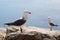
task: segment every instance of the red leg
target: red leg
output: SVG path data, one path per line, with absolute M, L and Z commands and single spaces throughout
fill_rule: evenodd
M 50 27 L 50 31 L 52 31 L 52 27 Z
M 23 32 L 23 30 L 20 26 L 20 30 L 22 34 Z

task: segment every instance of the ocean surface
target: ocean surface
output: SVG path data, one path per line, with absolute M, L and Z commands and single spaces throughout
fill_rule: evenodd
M 60 2 L 59 0 L 55 1 L 56 0 L 51 1 L 53 0 L 0 0 L 0 26 L 1 28 L 5 28 L 7 27 L 3 24 L 5 23 L 12 22 L 10 21 L 15 21 L 17 19 L 21 18 L 23 14 L 24 9 L 25 10 L 27 10 L 31 11 L 31 16 L 30 14 L 28 20 L 27 25 L 29 26 L 33 26 L 45 28 L 49 28 L 48 23 L 48 19 L 46 18 L 51 17 L 51 21 L 56 24 L 59 25 L 58 27 L 54 27 L 55 30 L 60 30 Z

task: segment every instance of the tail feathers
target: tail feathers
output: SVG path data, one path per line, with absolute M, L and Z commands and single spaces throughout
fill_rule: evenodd
M 3 25 L 8 25 L 9 26 L 13 24 L 11 23 L 6 23 Z
M 57 26 L 59 25 L 54 25 Z

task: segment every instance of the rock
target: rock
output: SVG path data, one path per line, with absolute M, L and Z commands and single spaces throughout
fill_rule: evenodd
M 6 35 L 7 35 L 11 33 L 17 32 L 19 29 L 14 29 L 16 28 L 8 29 L 7 27 L 6 31 Z
M 60 40 L 60 35 L 56 35 L 55 37 L 55 35 L 53 36 L 57 39 L 55 40 Z
M 0 40 L 3 40 L 4 38 L 4 36 L 0 34 Z
M 48 34 L 40 33 L 35 31 L 31 31 L 33 32 L 25 33 L 15 34 L 11 34 L 7 36 L 6 36 L 4 40 L 60 40 L 60 35 L 56 37 L 52 35 L 52 36 Z
M 12 34 L 5 37 L 5 40 L 40 40 L 40 37 L 36 36 L 39 34 L 36 32 L 30 32 L 26 34 L 22 33 L 24 34 Z

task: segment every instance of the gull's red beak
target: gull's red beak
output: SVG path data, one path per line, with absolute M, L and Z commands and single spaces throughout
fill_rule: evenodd
M 31 14 L 31 12 L 28 13 Z

